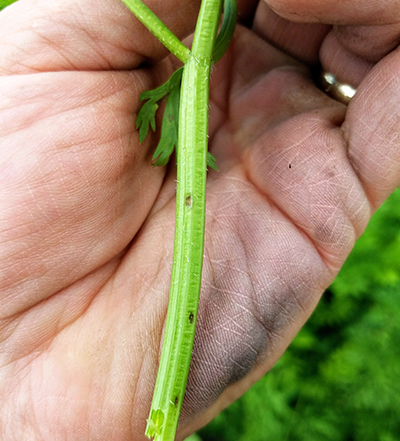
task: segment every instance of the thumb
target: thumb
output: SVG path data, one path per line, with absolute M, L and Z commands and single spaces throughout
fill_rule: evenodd
M 136 18 L 123 4 L 120 0 L 62 0 L 58 1 L 48 0 L 20 0 L 1 12 L 0 17 L 0 75 L 28 73 L 46 71 L 79 70 L 122 70 L 135 68 L 147 59 L 160 60 L 168 54 L 167 50 Z M 199 6 L 200 0 L 187 1 L 173 0 L 146 0 L 146 3 L 172 31 L 181 39 L 188 35 L 194 28 Z

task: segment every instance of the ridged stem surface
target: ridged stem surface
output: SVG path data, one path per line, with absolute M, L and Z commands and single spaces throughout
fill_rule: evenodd
M 185 65 L 182 79 L 177 166 L 177 186 L 174 255 L 168 311 L 160 364 L 149 418 L 145 434 L 157 441 L 174 441 L 180 412 L 184 396 L 193 346 L 198 309 L 203 259 L 205 214 L 206 166 L 208 135 L 209 80 L 213 49 L 221 13 L 222 0 L 203 0 L 199 14 L 190 57 Z

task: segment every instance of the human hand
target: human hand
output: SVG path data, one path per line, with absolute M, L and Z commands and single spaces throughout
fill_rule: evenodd
M 172 69 L 163 49 L 118 1 L 21 1 L 1 13 L 0 144 L 1 179 L 0 286 L 0 423 L 2 439 L 63 440 L 142 440 L 153 390 L 166 311 L 172 255 L 175 178 L 173 165 L 164 170 L 150 166 L 155 137 L 140 145 L 134 126 L 140 92 L 158 85 Z M 230 51 L 214 69 L 211 94 L 210 147 L 222 172 L 209 174 L 205 257 L 202 296 L 192 366 L 180 424 L 179 438 L 198 428 L 234 399 L 274 364 L 313 309 L 322 292 L 338 271 L 373 210 L 399 185 L 398 106 L 397 53 L 393 51 L 368 62 L 328 64 L 339 51 L 329 27 L 322 25 L 292 25 L 274 15 L 263 2 L 241 2 L 242 20 L 253 23 L 250 30 L 240 26 Z M 320 92 L 311 81 L 305 65 L 316 62 L 320 45 L 323 66 L 359 89 L 348 109 Z M 198 2 L 147 2 L 178 36 L 183 37 L 193 29 Z M 304 21 L 317 17 L 313 3 L 300 3 Z M 359 17 L 352 11 L 333 11 L 346 23 Z M 272 4 L 282 14 L 291 15 L 289 1 Z M 270 40 L 297 58 L 298 62 L 266 43 Z M 328 24 L 338 16 L 325 16 L 319 19 Z

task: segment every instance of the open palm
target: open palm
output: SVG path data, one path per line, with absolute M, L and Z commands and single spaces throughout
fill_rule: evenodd
M 155 168 L 150 163 L 157 136 L 152 134 L 141 146 L 134 125 L 141 91 L 157 86 L 171 74 L 173 62 L 162 47 L 117 0 L 20 1 L 0 14 L 0 434 L 3 441 L 24 440 L 142 440 L 157 370 L 167 306 L 173 246 L 175 179 L 173 160 L 167 168 Z M 392 20 L 370 58 L 360 43 L 375 25 L 376 16 L 361 18 L 369 27 L 345 26 L 332 30 L 329 26 L 292 24 L 278 17 L 265 3 L 254 0 L 239 3 L 243 25 L 238 27 L 231 49 L 214 69 L 211 82 L 210 146 L 221 172 L 210 171 L 208 178 L 205 253 L 200 310 L 191 370 L 178 436 L 185 437 L 237 397 L 274 364 L 314 308 L 322 292 L 333 279 L 376 208 L 400 182 L 399 106 L 400 80 L 393 75 L 400 65 L 396 36 L 400 34 Z M 325 66 L 359 89 L 348 108 L 328 98 L 313 83 L 307 66 L 318 61 L 318 54 Z M 199 1 L 153 0 L 147 3 L 182 39 L 193 30 Z M 272 6 L 288 18 L 294 17 L 291 1 L 274 1 Z M 355 14 L 333 10 L 332 23 L 348 25 Z M 316 6 L 311 15 L 316 21 L 331 22 Z M 307 20 L 306 12 L 296 15 L 297 20 Z M 353 29 L 353 40 L 344 37 Z M 328 62 L 342 54 L 333 66 Z

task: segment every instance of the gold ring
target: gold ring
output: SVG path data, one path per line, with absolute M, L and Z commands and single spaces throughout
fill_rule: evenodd
M 329 72 L 322 70 L 319 77 L 319 84 L 323 91 L 327 93 L 331 97 L 342 103 L 347 105 L 354 96 L 357 90 L 351 86 L 351 85 L 339 82 L 333 74 Z

